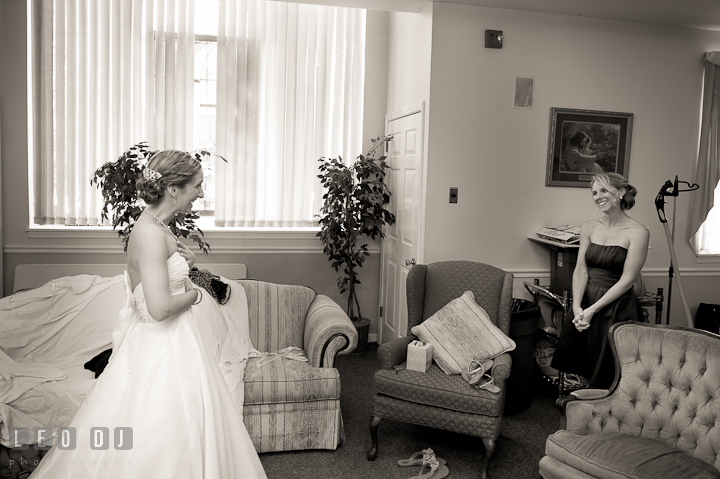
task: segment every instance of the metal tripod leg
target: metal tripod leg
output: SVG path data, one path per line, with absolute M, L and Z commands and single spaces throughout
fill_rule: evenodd
M 561 305 L 563 308 L 563 319 L 562 324 L 564 328 L 566 321 L 568 318 L 568 312 L 572 310 L 572 299 L 570 295 L 570 291 L 566 289 L 563 292 L 563 299 Z M 558 397 L 560 398 L 566 396 L 564 383 L 565 377 L 565 373 L 559 370 L 558 379 Z
M 680 275 L 677 259 L 675 252 L 673 239 L 666 221 L 663 224 L 668 244 L 672 264 L 677 276 L 677 284 L 686 317 L 688 327 L 692 328 L 694 327 L 689 307 L 687 301 Z M 667 315 L 668 313 L 668 324 L 669 320 L 670 311 L 668 307 Z

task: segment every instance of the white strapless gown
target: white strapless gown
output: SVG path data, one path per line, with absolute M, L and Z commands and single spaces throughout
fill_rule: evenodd
M 267 478 L 241 417 L 243 392 L 242 379 L 247 358 L 256 353 L 248 337 L 246 300 L 241 286 L 234 283 L 230 301 L 221 307 L 206 291 L 200 304 L 162 322 L 153 321 L 147 310 L 141 283 L 132 293 L 126 272 L 127 305 L 120 313 L 119 323 L 113 335 L 113 353 L 110 362 L 92 388 L 69 425 L 76 429 L 76 448 L 64 451 L 53 446 L 30 478 L 71 478 L 196 479 Z M 189 269 L 185 260 L 177 252 L 168 259 L 169 284 L 172 294 L 182 293 Z M 91 450 L 90 428 L 108 427 L 110 440 L 106 450 Z M 132 428 L 132 450 L 115 449 L 113 434 L 115 428 Z

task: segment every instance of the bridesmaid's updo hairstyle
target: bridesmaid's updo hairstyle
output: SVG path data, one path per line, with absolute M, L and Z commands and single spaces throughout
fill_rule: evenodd
M 596 182 L 598 185 L 619 196 L 620 190 L 625 188 L 626 192 L 620 200 L 620 206 L 622 210 L 630 210 L 634 205 L 637 192 L 636 188 L 628 183 L 626 179 L 622 175 L 615 173 L 602 173 L 593 176 L 590 186 L 591 185 Z
M 146 167 L 162 175 L 159 179 L 150 179 L 141 174 L 136 184 L 138 195 L 147 205 L 152 205 L 160 201 L 165 193 L 167 187 L 174 186 L 182 187 L 188 184 L 196 173 L 201 169 L 201 165 L 199 161 L 186 152 L 175 150 L 166 150 L 153 153 L 148 162 Z

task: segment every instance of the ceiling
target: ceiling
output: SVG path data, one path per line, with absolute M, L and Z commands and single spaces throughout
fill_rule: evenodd
M 450 3 L 568 15 L 674 26 L 714 30 L 720 30 L 720 0 L 509 0 L 434 0 L 438 3 Z M 283 0 L 299 3 L 309 3 L 403 12 L 418 12 L 433 0 Z

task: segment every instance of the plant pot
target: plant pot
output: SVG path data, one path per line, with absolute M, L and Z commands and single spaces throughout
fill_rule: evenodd
M 363 317 L 358 320 L 353 320 L 353 324 L 358 332 L 358 340 L 356 349 L 349 354 L 362 354 L 367 351 L 368 337 L 369 333 L 369 329 L 371 322 L 368 318 Z

